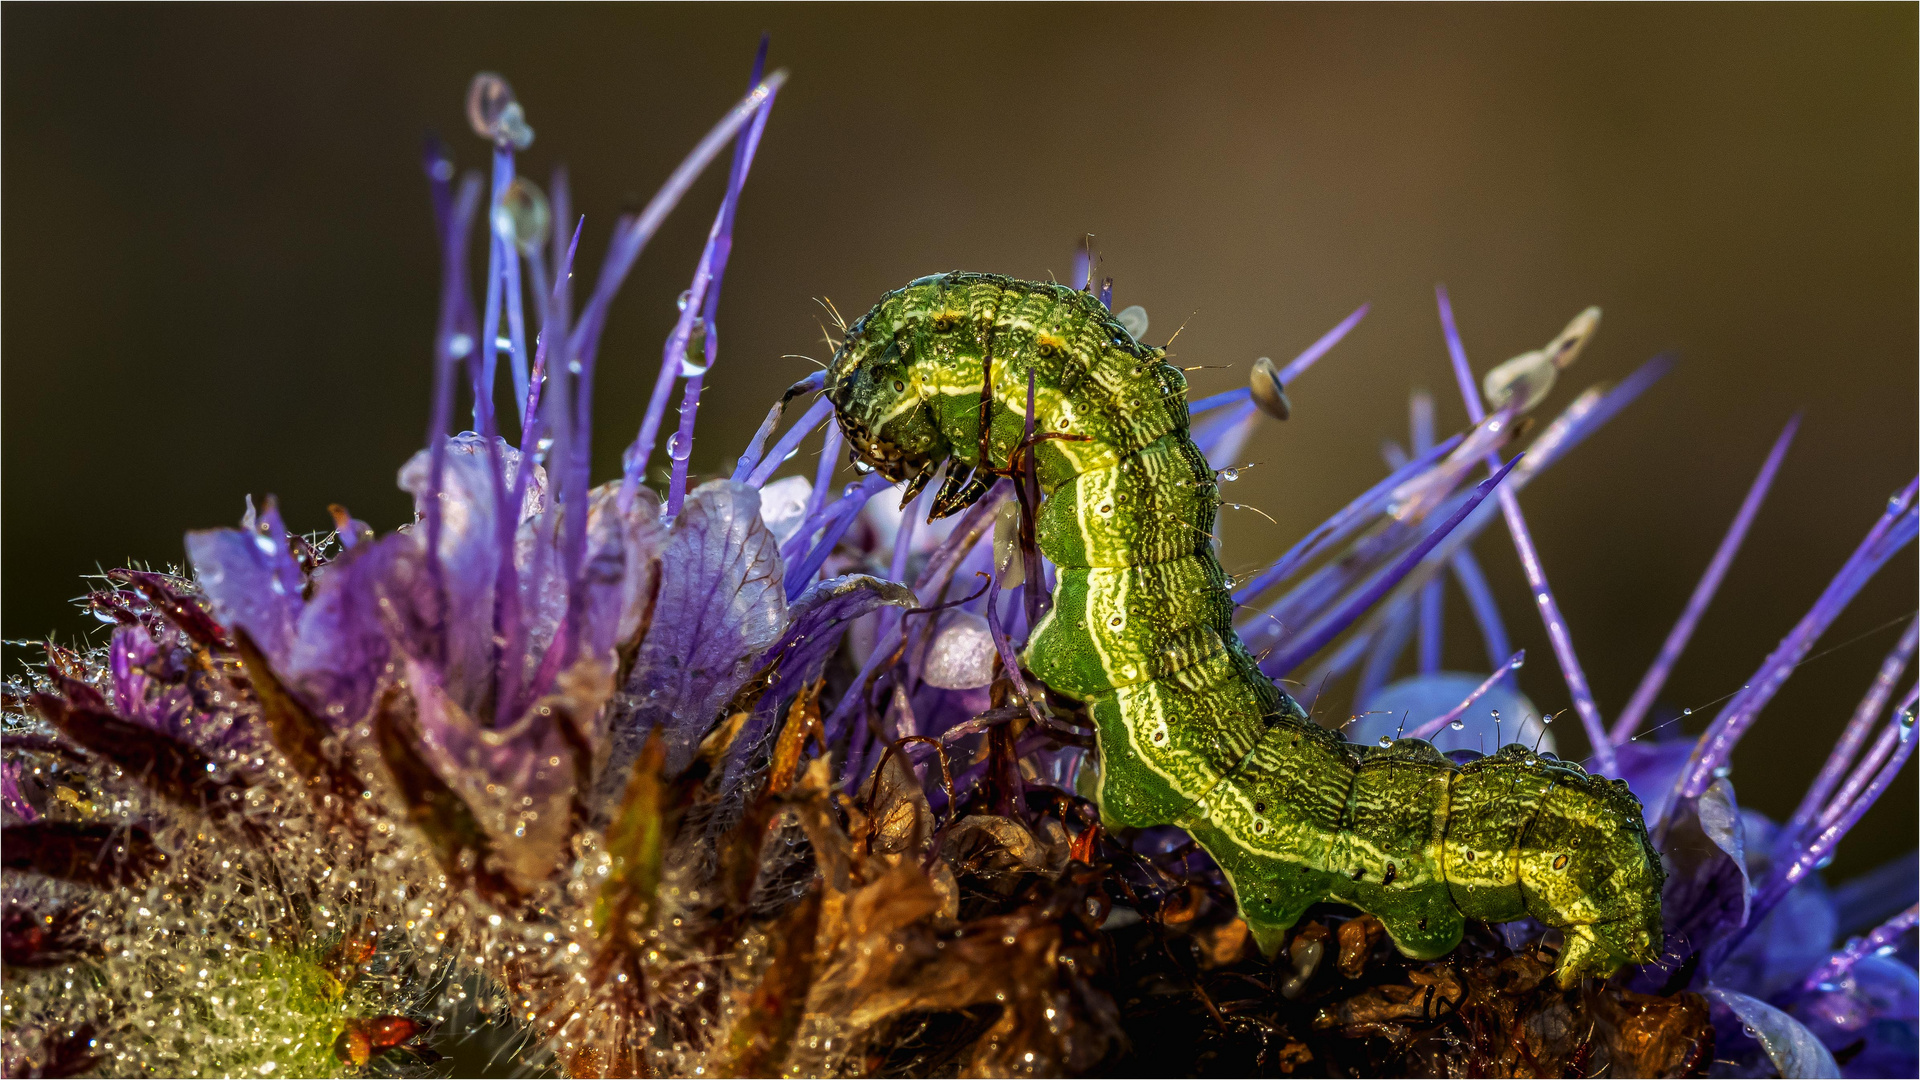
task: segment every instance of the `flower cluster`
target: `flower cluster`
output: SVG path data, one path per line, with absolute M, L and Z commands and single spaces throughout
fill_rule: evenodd
M 190 574 L 116 570 L 84 602 L 113 631 L 91 650 L 46 644 L 46 663 L 6 685 L 4 741 L 5 1071 L 8 1075 L 333 1075 L 426 1070 L 439 1057 L 575 1076 L 1087 1072 L 1103 1065 L 1168 1071 L 1516 1075 L 1574 1074 L 1913 1075 L 1917 1048 L 1913 860 L 1830 889 L 1818 871 L 1911 755 L 1915 691 L 1895 697 L 1917 640 L 1910 622 L 1798 811 L 1780 824 L 1738 807 L 1728 772 L 1730 750 L 1834 617 L 1919 528 L 1913 484 L 1894 498 L 1831 586 L 1696 740 L 1642 724 L 1740 543 L 1794 431 L 1784 431 L 1689 606 L 1627 709 L 1602 723 L 1516 495 L 1665 373 L 1657 358 L 1614 387 L 1589 389 L 1537 430 L 1530 417 L 1599 323 L 1589 310 L 1551 343 L 1473 378 L 1444 292 L 1439 313 L 1473 427 L 1437 440 L 1429 400 L 1415 396 L 1410 448 L 1388 447 L 1390 473 L 1260 573 L 1233 585 L 1244 636 L 1269 674 L 1311 687 L 1359 669 L 1350 739 L 1426 736 L 1460 759 L 1519 739 L 1550 750 L 1551 730 L 1514 686 L 1520 666 L 1469 542 L 1500 518 L 1520 555 L 1597 770 L 1630 780 L 1668 865 L 1665 957 L 1564 992 L 1549 978 L 1558 936 L 1532 923 L 1474 927 L 1454 956 L 1418 963 L 1395 953 L 1376 920 L 1329 905 L 1309 912 L 1275 963 L 1258 958 L 1221 875 L 1178 829 L 1111 836 L 1084 794 L 1098 763 L 1087 718 L 1020 669 L 1016 649 L 1046 609 L 1050 570 L 1031 544 L 1032 491 L 1005 479 L 957 520 L 926 522 L 932 488 L 899 506 L 875 473 L 835 490 L 842 438 L 828 423 L 816 476 L 774 477 L 832 413 L 823 397 L 780 427 L 821 376 L 788 389 L 727 476 L 694 485 L 689 464 L 701 388 L 718 359 L 717 309 L 741 194 L 784 73 L 763 76 L 764 44 L 746 97 L 701 141 L 642 212 L 619 219 L 595 287 L 575 314 L 572 213 L 564 173 L 543 193 L 514 167 L 534 134 L 505 80 L 482 74 L 469 92 L 470 122 L 492 147 L 491 179 L 461 177 L 438 143 L 426 158 L 445 265 L 428 444 L 399 470 L 415 520 L 384 536 L 336 506 L 331 533 L 291 536 L 271 499 L 233 528 L 188 534 Z M 589 461 L 595 357 L 610 302 L 654 232 L 705 167 L 730 150 L 730 178 L 620 477 L 594 486 Z M 1192 403 L 1194 439 L 1229 484 L 1263 416 L 1286 416 L 1287 390 L 1365 314 L 1361 308 L 1286 365 L 1257 364 L 1249 387 Z M 1449 576 L 1469 601 L 1487 647 L 1489 676 L 1440 671 L 1441 604 Z M 660 494 L 646 485 L 675 385 L 683 392 Z M 475 219 L 485 222 L 487 273 L 477 308 L 466 269 Z M 450 434 L 462 386 L 470 392 L 472 430 Z M 1420 673 L 1389 682 L 1410 644 Z M 512 416 L 495 411 L 503 358 Z

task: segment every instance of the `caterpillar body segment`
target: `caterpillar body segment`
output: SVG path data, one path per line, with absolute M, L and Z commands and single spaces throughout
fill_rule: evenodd
M 1138 343 L 1093 295 L 987 274 L 949 273 L 920 279 L 889 295 L 851 327 L 828 372 L 826 391 L 855 456 L 898 482 L 923 483 L 942 462 L 952 462 L 935 513 L 962 510 L 1012 469 L 1026 434 L 1030 384 L 1036 432 L 1057 436 L 1032 446 L 1042 502 L 1035 522 L 1037 544 L 1058 569 L 1053 607 L 1033 630 L 1022 662 L 1052 689 L 1087 704 L 1101 751 L 1100 812 L 1113 828 L 1179 823 L 1218 861 L 1259 944 L 1270 956 L 1308 905 L 1330 898 L 1374 913 L 1409 956 L 1436 957 L 1458 945 L 1466 918 L 1509 920 L 1529 915 L 1568 932 L 1559 972 L 1563 983 L 1656 957 L 1661 943 L 1659 891 L 1664 875 L 1626 785 L 1515 746 L 1461 766 L 1418 739 L 1363 749 L 1310 722 L 1296 702 L 1260 671 L 1232 628 L 1233 603 L 1210 539 L 1220 500 L 1213 472 L 1189 434 L 1184 375 L 1165 363 L 1165 351 Z

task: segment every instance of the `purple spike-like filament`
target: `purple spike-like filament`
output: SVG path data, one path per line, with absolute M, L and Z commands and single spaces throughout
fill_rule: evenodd
M 1584 392 L 1543 430 L 1529 446 L 1529 459 L 1515 478 L 1515 489 L 1524 488 L 1527 481 L 1557 461 L 1633 401 L 1672 369 L 1673 361 L 1667 355 L 1657 355 L 1642 364 L 1626 377 L 1603 392 L 1597 386 Z
M 551 470 L 558 493 L 556 506 L 578 507 L 581 512 L 563 515 L 564 533 L 560 539 L 565 579 L 571 583 L 579 580 L 587 544 L 585 502 L 590 480 L 592 394 L 598 341 L 612 300 L 646 244 L 702 171 L 771 97 L 785 79 L 785 72 L 775 72 L 732 108 L 685 157 L 639 215 L 620 219 L 592 295 L 566 342 L 559 342 L 558 370 L 575 373 L 570 401 L 556 403 L 566 409 L 553 426 L 557 452 L 550 458 L 558 467 Z M 570 663 L 582 624 L 586 590 L 574 588 L 569 591 L 567 615 L 554 642 L 559 648 L 557 664 Z
M 762 424 L 750 441 L 738 462 L 731 478 L 736 482 L 746 482 L 761 461 L 766 442 L 782 417 L 792 398 L 804 393 L 818 391 L 824 384 L 826 372 L 821 370 L 795 383 L 769 411 Z
M 561 279 L 554 282 L 550 293 L 542 298 L 542 331 L 538 337 L 521 420 L 522 435 L 520 449 L 524 456 L 538 453 L 538 426 L 540 398 L 545 383 L 549 340 L 564 341 L 567 336 L 562 328 L 565 322 L 563 293 L 565 279 L 569 278 L 585 220 L 581 218 L 558 265 Z M 550 338 L 545 328 L 550 325 L 556 329 Z
M 1870 733 L 1920 643 L 1920 616 L 1910 620 L 1897 643 L 1884 659 L 1871 686 L 1862 699 L 1830 755 L 1781 834 L 1782 841 L 1791 841 L 1811 826 Z
M 1688 642 L 1701 617 L 1717 591 L 1766 495 L 1797 429 L 1800 418 L 1797 414 L 1788 421 L 1774 444 L 1707 568 L 1652 664 L 1614 725 L 1610 738 L 1616 745 L 1625 743 L 1633 736 Z
M 866 503 L 875 493 L 890 486 L 892 482 L 879 473 L 868 475 L 824 515 L 824 533 L 798 564 L 790 568 L 785 581 L 786 591 L 790 601 L 798 597 L 805 589 Z M 810 530 L 804 528 L 799 535 L 804 537 Z
M 1433 447 L 1430 451 L 1392 473 L 1311 531 L 1284 554 L 1274 564 L 1234 591 L 1233 597 L 1236 603 L 1248 603 L 1362 527 L 1381 511 L 1399 486 L 1424 472 L 1458 445 L 1463 436 L 1455 435 Z
M 704 354 L 701 370 L 686 378 L 680 424 L 672 446 L 667 516 L 677 516 L 685 497 L 695 420 L 705 372 L 717 359 L 716 313 L 721 285 L 732 248 L 734 224 L 741 192 L 773 105 L 771 96 L 736 144 L 727 190 L 700 263 L 710 271 L 703 283 L 697 270 L 690 309 L 705 323 Z M 684 312 L 667 344 L 661 376 L 670 386 L 674 371 L 684 371 L 684 354 L 690 339 L 692 321 Z M 643 433 L 623 475 L 623 493 L 638 481 L 652 450 L 652 440 Z M 757 84 L 764 68 L 767 40 L 763 37 L 750 84 Z M 657 425 L 659 420 L 650 408 L 647 419 Z
M 1919 477 L 1897 495 L 1807 613 L 1770 654 L 1740 692 L 1732 698 L 1703 733 L 1677 786 L 1681 798 L 1695 798 L 1711 784 L 1715 771 L 1729 760 L 1734 746 L 1829 625 L 1888 559 L 1913 539 L 1920 522 L 1912 506 Z
M 832 416 L 834 411 L 831 401 L 823 397 L 816 400 L 813 404 L 776 443 L 774 447 L 753 469 L 744 482 L 751 486 L 759 487 L 764 485 L 778 468 L 792 457 L 801 442 L 815 429 Z
M 1911 736 L 1911 726 L 1901 719 L 1913 710 L 1920 687 L 1911 687 L 1894 709 L 1893 721 L 1886 726 L 1867 753 L 1854 768 L 1836 794 L 1821 813 L 1816 823 L 1816 828 L 1824 828 L 1834 823 L 1859 796 L 1877 770 L 1892 753 L 1897 743 Z
M 1524 662 L 1525 652 L 1521 650 L 1515 653 L 1504 662 L 1498 665 L 1493 672 L 1460 703 L 1446 713 L 1405 734 L 1407 738 L 1432 739 L 1435 735 L 1461 716 L 1501 680 L 1507 677 Z
M 474 381 L 474 428 L 481 429 L 482 397 L 492 401 L 499 347 L 498 336 L 502 286 L 504 274 L 500 214 L 505 194 L 514 176 L 514 159 L 511 145 L 496 143 L 492 165 L 492 180 L 487 214 L 488 260 L 485 302 L 479 346 L 480 367 Z M 518 387 L 514 401 L 524 400 L 524 387 Z
M 1277 379 L 1283 388 L 1289 385 L 1335 346 L 1366 314 L 1371 305 L 1363 304 L 1295 357 L 1277 373 Z M 1251 386 L 1242 387 L 1216 394 L 1192 403 L 1189 408 L 1190 415 L 1196 416 L 1203 412 L 1251 399 Z
M 1512 489 L 1499 490 L 1499 503 L 1512 540 L 1540 612 L 1575 707 L 1587 735 L 1598 770 L 1611 775 L 1618 772 L 1611 742 L 1572 644 L 1569 626 L 1553 595 L 1531 534 Z M 1477 425 L 1486 417 L 1444 287 L 1436 287 L 1436 297 L 1453 370 L 1470 420 Z M 1492 470 L 1498 460 L 1490 455 L 1488 466 Z
M 1264 670 L 1283 675 L 1328 644 L 1343 631 L 1362 613 L 1390 590 L 1436 545 L 1465 519 L 1506 477 L 1520 458 L 1516 457 L 1479 485 L 1454 513 L 1402 556 L 1391 568 L 1348 599 L 1314 628 L 1287 646 L 1286 650 L 1262 665 Z
M 444 612 L 446 599 L 444 571 L 440 563 L 439 542 L 444 521 L 440 500 L 444 479 L 447 428 L 450 422 L 455 394 L 454 366 L 466 358 L 474 347 L 470 326 L 471 312 L 466 290 L 465 262 L 467 238 L 479 197 L 479 178 L 468 175 L 451 201 L 443 243 L 443 277 L 439 324 L 437 330 L 433 404 L 428 435 L 429 457 L 429 486 L 425 515 L 425 537 L 428 575 Z M 436 203 L 446 182 L 435 173 Z
M 1440 670 L 1443 650 L 1443 580 L 1436 577 L 1422 586 L 1418 594 L 1418 669 L 1423 674 L 1432 674 Z M 1434 401 L 1426 392 L 1418 392 L 1410 399 L 1410 434 L 1414 453 L 1419 454 L 1431 449 L 1434 441 Z
M 1889 729 L 1904 728 L 1897 736 L 1893 753 L 1861 791 L 1805 844 L 1776 863 L 1776 869 L 1756 895 L 1746 927 L 1723 945 L 1722 955 L 1728 953 L 1792 888 L 1829 859 L 1840 841 L 1882 795 L 1911 755 L 1914 748 L 1913 727 L 1897 715 L 1889 724 Z
M 1800 986 L 1801 994 L 1811 994 L 1831 989 L 1834 983 L 1843 978 L 1860 960 L 1895 946 L 1901 937 L 1920 924 L 1920 903 L 1905 909 L 1863 936 L 1853 939 L 1807 976 Z

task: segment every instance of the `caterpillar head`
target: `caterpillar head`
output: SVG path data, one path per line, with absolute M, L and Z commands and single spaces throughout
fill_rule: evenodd
M 893 333 L 875 316 L 883 309 L 877 308 L 852 326 L 830 365 L 825 391 L 856 460 L 899 482 L 930 476 L 934 467 L 948 456 L 948 442 L 941 433 L 933 409 L 923 400 L 916 378 Z
M 1520 854 L 1519 873 L 1529 909 L 1543 922 L 1565 928 L 1566 944 L 1556 976 L 1565 988 L 1588 976 L 1605 977 L 1628 963 L 1650 963 L 1659 957 L 1663 941 L 1661 894 L 1666 874 L 1644 827 L 1640 805 L 1622 781 L 1585 777 L 1557 785 L 1528 833 Z

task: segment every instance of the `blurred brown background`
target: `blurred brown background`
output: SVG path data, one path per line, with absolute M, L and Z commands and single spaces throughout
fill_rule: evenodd
M 1255 355 L 1290 356 L 1364 300 L 1374 313 L 1293 391 L 1295 419 L 1263 430 L 1238 496 L 1273 515 L 1228 522 L 1229 569 L 1256 567 L 1381 474 L 1379 440 L 1404 437 L 1408 389 L 1433 389 L 1445 431 L 1463 424 L 1433 310 L 1432 285 L 1449 284 L 1477 371 L 1544 342 L 1582 305 L 1602 304 L 1606 326 L 1547 408 L 1666 349 L 1682 359 L 1676 373 L 1527 492 L 1525 505 L 1604 711 L 1618 711 L 1676 615 L 1778 428 L 1797 409 L 1807 417 L 1768 506 L 1668 690 L 1671 705 L 1701 705 L 1738 687 L 1836 569 L 1916 461 L 1916 12 L 1912 5 L 1411 7 L 374 6 L 116 7 L 9 5 L 0 17 L 4 294 L 4 634 L 10 638 L 97 633 L 67 602 L 98 567 L 179 560 L 183 530 L 235 521 L 244 493 L 277 493 L 295 529 L 324 529 L 330 500 L 387 530 L 409 511 L 392 478 L 424 433 L 437 273 L 418 148 L 425 128 L 441 130 L 469 165 L 485 157 L 459 112 L 468 77 L 486 67 L 511 78 L 539 135 L 522 168 L 540 182 L 564 159 L 587 221 L 582 266 L 596 268 L 613 214 L 645 196 L 741 90 L 758 32 L 772 31 L 774 63 L 791 68 L 745 197 L 693 465 L 711 472 L 739 450 L 773 394 L 823 356 L 815 297 L 831 297 L 849 317 L 912 276 L 956 267 L 1065 278 L 1077 237 L 1093 232 L 1120 305 L 1145 304 L 1157 343 L 1183 323 L 1178 360 L 1235 366 L 1196 374 L 1196 394 L 1235 385 Z M 1822 643 L 1846 645 L 1801 670 L 1740 749 L 1735 778 L 1745 803 L 1787 813 L 1916 601 L 1912 549 L 1880 576 Z M 716 171 L 663 232 L 628 283 L 602 352 L 596 458 L 603 478 L 637 426 L 663 340 L 719 194 Z M 1533 655 L 1522 684 L 1547 709 L 1567 701 L 1504 531 L 1478 542 L 1517 638 Z M 1914 846 L 1912 768 L 1840 854 L 1842 875 Z M 1449 595 L 1450 666 L 1485 666 L 1462 601 Z

